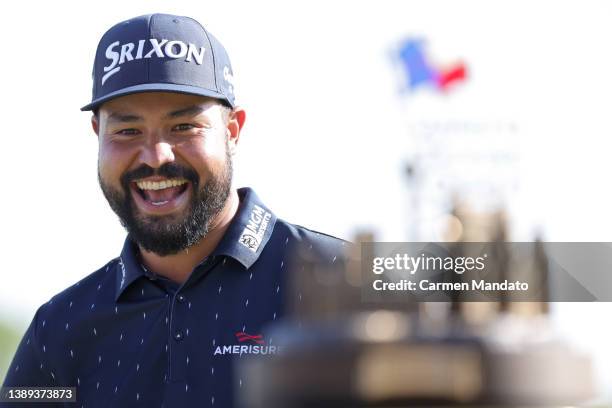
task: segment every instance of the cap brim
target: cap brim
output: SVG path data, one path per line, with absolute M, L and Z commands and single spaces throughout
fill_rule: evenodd
M 114 92 L 107 94 L 102 97 L 96 99 L 81 108 L 81 111 L 90 111 L 96 109 L 102 104 L 112 99 L 136 93 L 147 92 L 171 92 L 195 95 L 204 96 L 223 100 L 233 108 L 234 105 L 227 97 L 220 93 L 215 91 L 193 86 L 185 85 L 162 83 L 148 83 L 124 88 Z

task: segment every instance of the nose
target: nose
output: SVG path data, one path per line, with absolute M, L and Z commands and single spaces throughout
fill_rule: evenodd
M 175 161 L 175 157 L 172 144 L 165 141 L 161 140 L 155 140 L 143 146 L 141 153 L 141 162 L 153 168 L 158 168 L 167 163 Z

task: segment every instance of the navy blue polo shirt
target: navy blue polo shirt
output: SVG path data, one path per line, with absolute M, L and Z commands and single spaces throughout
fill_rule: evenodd
M 148 271 L 140 263 L 137 249 L 128 236 L 120 256 L 54 297 L 38 309 L 18 348 L 4 382 L 4 386 L 77 386 L 77 404 L 35 404 L 41 406 L 101 407 L 232 407 L 243 384 L 241 376 L 232 366 L 232 361 L 246 354 L 272 355 L 278 351 L 273 339 L 262 335 L 263 326 L 282 317 L 285 311 L 287 271 L 292 263 L 292 249 L 299 245 L 316 253 L 323 262 L 333 263 L 342 256 L 345 241 L 279 220 L 258 198 L 250 188 L 239 189 L 240 204 L 238 211 L 217 248 L 193 270 L 182 286 Z

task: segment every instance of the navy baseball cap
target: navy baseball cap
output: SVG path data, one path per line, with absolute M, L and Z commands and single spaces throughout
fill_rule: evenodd
M 103 36 L 98 45 L 93 68 L 93 84 L 92 101 L 80 110 L 85 111 L 94 110 L 108 100 L 133 93 L 159 91 L 183 93 L 217 98 L 234 108 L 235 104 L 233 73 L 228 55 L 221 43 L 198 22 L 192 18 L 165 14 L 154 14 L 136 17 L 122 22 L 109 29 Z

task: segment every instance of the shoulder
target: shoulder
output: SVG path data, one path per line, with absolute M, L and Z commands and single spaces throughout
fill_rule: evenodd
M 45 367 L 46 372 L 56 381 L 66 377 L 66 371 L 70 365 L 65 364 L 68 353 L 72 358 L 72 350 L 76 344 L 85 342 L 84 337 L 90 333 L 90 327 L 92 320 L 104 315 L 110 315 L 108 309 L 112 310 L 116 285 L 116 267 L 119 259 L 113 259 L 105 265 L 52 297 L 37 309 L 25 334 L 22 344 L 31 361 L 36 362 L 37 372 Z
M 275 233 L 278 232 L 282 233 L 291 239 L 301 242 L 316 243 L 320 245 L 344 246 L 350 243 L 347 241 L 329 234 L 318 231 L 296 224 L 290 223 L 282 219 L 277 219 L 275 227 Z
M 107 303 L 112 300 L 116 285 L 116 268 L 119 262 L 119 258 L 115 258 L 103 266 L 67 288 L 51 297 L 49 301 L 41 305 L 36 312 L 35 319 L 37 326 L 41 329 L 47 325 L 47 322 L 58 322 L 68 315 L 75 316 L 86 312 L 96 308 L 96 305 Z
M 274 227 L 273 240 L 278 244 L 291 244 L 293 248 L 303 253 L 308 252 L 320 257 L 334 261 L 344 257 L 352 244 L 345 240 L 326 233 L 307 228 L 303 226 L 291 223 L 278 218 Z

